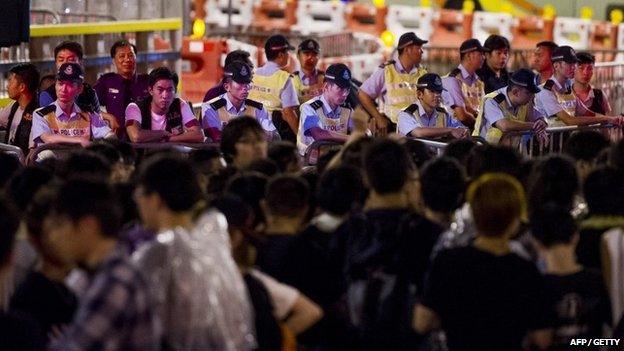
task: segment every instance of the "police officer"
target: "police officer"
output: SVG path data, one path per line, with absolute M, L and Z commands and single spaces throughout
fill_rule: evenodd
M 472 128 L 478 113 L 478 109 L 484 94 L 484 84 L 475 73 L 483 64 L 485 50 L 478 39 L 468 39 L 461 44 L 460 49 L 460 64 L 442 79 L 444 87 L 446 90 L 443 94 L 443 101 L 447 109 L 453 113 L 454 117 L 468 127 Z
M 234 50 L 227 54 L 224 63 L 224 67 L 226 67 L 231 63 L 235 61 L 239 61 L 245 63 L 253 69 L 254 65 L 250 58 L 250 53 L 246 51 L 242 50 Z M 206 93 L 202 101 L 202 102 L 206 102 L 211 100 L 221 95 L 226 93 L 226 92 L 223 86 L 223 81 L 221 80 L 214 86 L 209 89 Z M 206 112 L 202 110 L 202 115 Z
M 539 92 L 540 88 L 535 83 L 535 74 L 528 69 L 520 69 L 511 75 L 508 85 L 488 94 L 484 98 L 483 103 L 475 125 L 474 136 L 480 136 L 486 139 L 490 143 L 497 144 L 504 133 L 514 131 L 532 131 L 542 138 L 545 137 L 545 129 L 547 125 L 543 117 L 534 108 L 533 102 L 535 94 Z
M 34 111 L 31 139 L 35 145 L 46 143 L 69 143 L 87 146 L 92 139 L 116 137 L 114 133 L 97 112 L 87 111 L 82 110 L 75 101 L 76 97 L 80 94 L 84 87 L 84 75 L 81 65 L 73 61 L 61 64 L 56 77 L 55 87 L 57 99 L 53 103 Z
M 409 106 L 399 113 L 398 120 L 398 132 L 402 135 L 421 138 L 441 138 L 445 137 L 457 139 L 467 137 L 469 134 L 468 129 L 463 126 L 460 122 L 451 117 L 444 107 L 440 106 L 441 102 L 441 95 L 444 90 L 440 76 L 434 73 L 427 73 L 418 79 L 417 86 L 417 101 Z
M 176 142 L 199 143 L 204 141 L 204 134 L 188 103 L 176 97 L 176 88 L 178 81 L 177 75 L 165 67 L 158 67 L 149 73 L 148 88 L 150 96 L 135 103 L 130 103 L 127 107 L 125 113 L 125 124 L 128 137 L 133 142 Z
M 343 64 L 332 64 L 327 69 L 325 73 L 325 80 L 323 86 L 323 92 L 320 96 L 316 97 L 301 105 L 301 114 L 297 139 L 297 146 L 301 155 L 305 154 L 306 148 L 316 140 L 325 140 L 346 141 L 348 132 L 353 129 L 353 120 L 352 122 L 353 109 L 345 103 L 351 87 L 351 73 L 347 66 Z
M 541 86 L 542 90 L 535 97 L 535 103 L 536 107 L 541 114 L 546 117 L 549 125 L 586 125 L 598 123 L 608 123 L 621 124 L 623 117 L 605 116 L 590 116 L 586 115 L 580 116 L 576 116 L 577 101 L 575 96 L 572 91 L 572 79 L 574 76 L 577 64 L 579 61 L 573 48 L 569 46 L 561 46 L 554 49 L 552 57 L 554 72 L 553 76 L 549 79 Z
M 316 68 L 319 60 L 320 48 L 318 42 L 313 39 L 307 39 L 302 41 L 298 47 L 297 57 L 299 61 L 301 69 L 298 71 L 293 72 L 293 82 L 298 95 L 298 99 L 301 104 L 322 93 L 324 72 Z
M 485 54 L 485 63 L 476 72 L 479 77 L 484 83 L 484 91 L 486 95 L 491 92 L 507 85 L 509 78 L 509 73 L 506 69 L 510 54 L 510 44 L 507 38 L 492 33 L 485 41 L 483 45 L 486 51 Z
M 400 36 L 397 49 L 398 57 L 383 64 L 364 82 L 360 88 L 358 95 L 360 101 L 365 110 L 374 118 L 377 132 L 382 135 L 389 131 L 394 131 L 398 118 L 398 113 L 413 102 L 418 78 L 426 73 L 426 69 L 420 65 L 423 52 L 421 47 L 429 41 L 418 38 L 414 32 L 407 32 Z M 383 101 L 383 113 L 377 110 L 373 100 L 382 97 Z
M 202 126 L 206 135 L 216 142 L 220 140 L 221 132 L 224 126 L 232 119 L 241 116 L 247 116 L 254 117 L 268 134 L 272 136 L 277 133 L 276 129 L 267 112 L 261 103 L 248 99 L 249 92 L 251 88 L 252 76 L 253 76 L 251 67 L 244 63 L 239 61 L 234 61 L 224 68 L 223 86 L 227 92 L 203 104 L 204 113 L 202 121 Z
M 263 105 L 271 115 L 273 122 L 283 140 L 296 141 L 296 134 L 298 126 L 298 118 L 296 114 L 296 109 L 299 104 L 297 93 L 294 87 L 292 75 L 282 69 L 288 65 L 290 57 L 290 51 L 294 49 L 283 35 L 273 35 L 266 40 L 265 45 L 265 54 L 268 61 L 264 66 L 257 68 L 254 76 L 252 89 L 249 95 L 250 99 L 262 103 Z
M 112 72 L 102 75 L 95 84 L 94 87 L 101 105 L 105 107 L 107 112 L 115 117 L 117 124 L 121 126 L 124 124 L 125 110 L 128 104 L 139 100 L 149 95 L 148 90 L 148 74 L 137 74 L 136 55 L 136 46 L 125 40 L 119 40 L 112 45 L 110 54 L 117 72 Z M 119 128 L 116 135 L 121 139 L 126 139 L 125 128 Z
M 32 113 L 38 108 L 37 89 L 39 82 L 39 72 L 35 66 L 29 63 L 23 63 L 12 67 L 9 71 L 7 87 L 8 97 L 15 101 L 0 110 L 0 126 L 6 128 L 6 133 L 4 143 L 17 146 L 26 154 L 29 148 L 33 146 L 30 142 L 30 137 L 32 125 Z

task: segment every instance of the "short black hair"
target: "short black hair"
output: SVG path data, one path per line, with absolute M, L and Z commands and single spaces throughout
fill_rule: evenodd
M 529 206 L 529 210 L 532 211 L 540 208 L 544 203 L 553 202 L 558 206 L 564 207 L 569 210 L 573 208 L 575 196 L 579 189 L 579 177 L 573 161 L 568 157 L 564 155 L 552 155 L 539 160 L 534 166 L 528 182 Z
M 564 147 L 564 153 L 570 156 L 577 161 L 581 161 L 592 162 L 600 155 L 603 150 L 609 147 L 609 141 L 604 135 L 596 131 L 588 130 L 583 131 L 577 131 L 571 134 Z
M 576 54 L 577 59 L 579 60 L 578 64 L 595 64 L 596 60 L 595 56 L 592 54 L 588 52 L 580 52 Z
M 277 163 L 270 159 L 258 159 L 250 163 L 247 170 L 261 173 L 267 176 L 267 177 L 271 177 L 279 173 L 279 169 Z
M 95 141 L 86 148 L 86 150 L 91 151 L 103 157 L 107 160 L 110 165 L 113 165 L 124 160 L 121 154 L 112 144 L 102 141 Z
M 364 155 L 364 165 L 369 186 L 379 194 L 387 194 L 401 191 L 407 180 L 410 169 L 411 163 L 406 149 L 397 142 L 389 139 L 378 139 L 368 147 Z
M 237 49 L 227 54 L 224 63 L 224 67 L 227 67 L 230 63 L 238 61 L 241 62 L 245 63 L 252 67 L 253 67 L 253 63 L 250 58 L 250 53 L 244 50 Z
M 12 67 L 9 71 L 10 73 L 14 74 L 17 79 L 21 82 L 25 84 L 29 92 L 33 93 L 37 92 L 39 86 L 40 80 L 40 75 L 39 71 L 36 66 L 30 63 L 21 63 Z
M 476 179 L 481 175 L 487 173 L 493 173 L 502 172 L 517 177 L 519 172 L 520 167 L 522 160 L 522 156 L 515 150 L 507 146 L 495 145 L 478 145 L 472 149 L 467 160 L 467 167 L 468 174 L 471 178 Z
M 458 139 L 450 142 L 443 151 L 443 155 L 452 158 L 456 159 L 461 165 L 465 167 L 468 157 L 473 149 L 478 145 L 477 142 L 472 139 Z
M 557 244 L 568 244 L 578 229 L 578 227 L 570 211 L 565 208 L 558 206 L 554 203 L 547 203 L 531 214 L 530 219 L 530 226 L 532 235 L 543 245 L 547 248 Z
M 231 178 L 226 185 L 225 193 L 237 195 L 251 207 L 254 212 L 254 227 L 259 223 L 263 223 L 265 219 L 263 212 L 260 206 L 260 201 L 265 198 L 265 193 L 266 185 L 268 182 L 268 177 L 261 173 L 248 171 L 249 172 L 239 173 Z
M 51 181 L 53 179 L 53 175 L 50 171 L 40 167 L 27 167 L 17 172 L 17 173 L 11 178 L 6 187 L 6 193 L 7 195 L 17 207 L 20 213 L 24 213 L 32 199 L 40 188 Z
M 462 166 L 454 159 L 447 157 L 440 157 L 427 162 L 423 167 L 420 177 L 422 198 L 426 206 L 432 210 L 437 212 L 450 213 L 461 205 L 462 195 L 466 188 L 466 176 Z
M 127 40 L 123 39 L 117 41 L 111 46 L 110 53 L 111 58 L 114 58 L 116 54 L 117 49 L 119 48 L 128 46 L 131 47 L 135 55 L 137 54 L 137 50 L 136 46 Z
M 609 215 L 624 216 L 624 171 L 609 167 L 601 167 L 590 173 L 586 179 L 583 186 L 584 197 L 587 203 L 590 215 Z
M 415 165 L 419 169 L 428 161 L 434 156 L 430 150 L 423 142 L 419 140 L 411 139 L 408 138 L 404 140 L 403 144 L 407 151 L 412 161 Z
M 189 161 L 179 156 L 170 154 L 155 155 L 144 162 L 141 166 L 138 173 L 137 186 L 143 187 L 146 194 L 156 193 L 170 210 L 174 212 L 183 212 L 192 210 L 197 203 L 202 199 L 202 192 L 199 184 L 197 172 L 191 165 Z
M 306 181 L 302 178 L 290 175 L 278 175 L 270 180 L 266 187 L 266 194 L 265 194 L 267 210 L 273 215 L 288 217 L 299 215 L 307 208 L 309 196 L 309 187 Z
M 276 59 L 280 53 L 290 51 L 286 48 L 285 48 L 281 50 L 267 50 L 265 51 L 265 55 L 268 61 L 272 61 Z
M 63 50 L 67 50 L 71 51 L 76 54 L 81 61 L 83 60 L 84 54 L 83 48 L 81 44 L 75 41 L 64 41 L 55 47 L 54 52 L 54 58 L 56 59 L 57 56 L 59 52 Z
M 609 164 L 617 169 L 624 170 L 624 138 L 611 147 L 609 154 Z
M 58 192 L 62 183 L 59 181 L 53 181 L 39 188 L 33 197 L 31 202 L 28 207 L 24 217 L 25 217 L 26 226 L 28 230 L 28 234 L 35 239 L 41 238 L 43 234 L 43 224 L 46 217 L 52 212 L 56 197 L 58 196 Z
M 541 47 L 545 47 L 549 49 L 551 51 L 558 47 L 559 46 L 555 43 L 551 41 L 541 41 L 536 44 L 536 48 Z
M 148 78 L 148 85 L 150 88 L 154 86 L 158 80 L 171 80 L 173 83 L 175 89 L 178 84 L 179 78 L 177 74 L 166 67 L 159 67 L 154 69 L 149 73 Z
M 220 147 L 225 159 L 230 164 L 236 154 L 235 144 L 249 132 L 251 132 L 264 137 L 264 131 L 261 126 L 255 118 L 247 116 L 241 116 L 230 121 L 222 130 L 221 137 Z
M 0 193 L 0 267 L 4 267 L 9 264 L 19 222 L 16 212 L 8 200 Z
M 491 51 L 496 50 L 506 49 L 510 49 L 510 44 L 509 40 L 505 37 L 500 35 L 494 34 L 492 34 L 486 39 L 484 43 L 484 47 Z
M 93 151 L 85 150 L 80 150 L 76 151 L 72 151 L 65 160 L 62 161 L 57 173 L 63 179 L 88 177 L 101 179 L 105 181 L 109 179 L 112 172 L 112 167 L 110 162 L 103 156 Z
M 98 220 L 103 235 L 109 237 L 118 237 L 121 226 L 121 207 L 118 199 L 112 188 L 106 183 L 102 181 L 90 179 L 76 179 L 69 180 L 59 188 L 58 193 L 54 201 L 52 215 L 61 216 L 67 216 L 72 222 L 76 222 L 85 217 L 89 216 L 93 216 Z
M 11 154 L 4 153 L 0 153 L 0 191 L 14 174 L 21 169 L 22 166 L 20 162 L 17 157 Z
M 221 155 L 220 151 L 215 146 L 211 148 L 207 148 L 197 149 L 193 150 L 189 153 L 188 158 L 191 163 L 196 170 L 200 173 L 206 175 L 210 174 L 217 170 L 213 169 L 212 161 L 215 159 L 220 159 Z
M 374 143 L 375 139 L 371 137 L 367 136 L 363 136 L 343 147 L 341 156 L 341 160 L 343 164 L 352 165 L 360 169 L 364 169 L 364 161 L 363 156 L 370 145 Z
M 285 172 L 290 164 L 299 162 L 299 158 L 297 148 L 295 144 L 289 141 L 277 141 L 270 144 L 268 151 L 268 158 L 274 161 L 278 168 L 281 173 Z
M 345 165 L 340 166 L 326 170 L 321 176 L 316 189 L 316 198 L 319 207 L 331 214 L 339 216 L 347 214 L 356 205 L 362 205 L 365 195 L 365 189 L 362 175 L 359 169 L 353 166 Z

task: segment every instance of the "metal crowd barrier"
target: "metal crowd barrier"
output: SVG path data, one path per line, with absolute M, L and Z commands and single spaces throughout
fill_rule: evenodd
M 320 157 L 324 155 L 333 150 L 339 150 L 344 143 L 342 142 L 330 140 L 317 140 L 307 147 L 304 156 L 304 164 L 310 166 L 316 165 Z
M 548 127 L 546 130 L 548 137 L 545 142 L 540 141 L 536 135 L 532 132 L 513 132 L 505 133 L 501 139 L 499 145 L 509 146 L 519 151 L 523 156 L 531 158 L 553 153 L 558 153 L 562 152 L 565 143 L 571 134 L 576 131 L 587 130 L 597 131 L 603 134 L 611 142 L 616 142 L 620 140 L 624 137 L 624 131 L 622 127 L 611 125 L 591 125 L 589 126 L 570 126 Z
M 410 138 L 410 139 L 419 141 L 426 145 L 430 151 L 431 150 L 435 155 L 440 156 L 444 151 L 444 150 L 448 144 L 447 142 L 444 142 L 426 139 L 420 138 Z

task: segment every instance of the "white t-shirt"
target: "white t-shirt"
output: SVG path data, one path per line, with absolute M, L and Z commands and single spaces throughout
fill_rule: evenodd
M 289 314 L 300 294 L 298 290 L 288 285 L 279 282 L 268 275 L 256 269 L 251 268 L 249 271 L 256 279 L 260 280 L 265 287 L 273 303 L 274 309 L 273 313 L 276 318 L 281 321 Z
M 195 117 L 189 105 L 183 100 L 181 100 L 180 108 L 182 116 L 182 122 L 185 128 L 193 127 L 193 124 L 199 125 L 199 123 Z M 130 103 L 127 107 L 125 113 L 125 117 L 126 125 L 128 121 L 135 121 L 141 124 L 141 112 L 139 106 L 135 103 Z M 151 130 L 166 130 L 166 115 L 160 115 L 155 113 L 151 110 L 152 123 Z

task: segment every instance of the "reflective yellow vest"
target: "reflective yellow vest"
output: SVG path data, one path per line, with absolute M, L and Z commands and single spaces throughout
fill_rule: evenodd
M 420 77 L 428 72 L 421 65 L 416 73 L 399 73 L 395 67 L 395 60 L 391 60 L 381 65 L 384 70 L 385 85 L 386 93 L 384 101 L 384 113 L 393 123 L 397 123 L 399 112 L 409 106 L 416 98 L 417 82 Z
M 66 121 L 60 121 L 56 115 L 56 104 L 51 104 L 34 112 L 42 117 L 47 123 L 53 134 L 73 137 L 84 136 L 91 138 L 91 116 L 86 112 L 79 112 L 76 117 Z
M 348 133 L 349 118 L 351 117 L 353 110 L 346 105 L 345 104 L 341 105 L 340 118 L 331 118 L 327 117 L 324 111 L 322 100 L 317 100 L 310 103 L 310 105 L 315 111 L 318 117 L 319 117 L 320 127 L 325 130 L 342 134 L 347 135 Z M 297 145 L 299 150 L 303 153 L 308 145 L 304 144 L 303 136 L 301 132 L 303 129 L 304 117 L 300 121 L 299 132 L 297 136 Z
M 278 70 L 270 76 L 253 75 L 253 85 L 248 97 L 262 104 L 267 110 L 270 113 L 276 110 L 282 110 L 282 104 L 280 95 L 288 79 L 291 75 L 287 72 L 282 70 Z
M 526 122 L 530 106 L 532 109 L 532 103 L 530 103 L 520 106 L 518 110 L 517 115 L 513 115 L 510 111 L 511 107 L 504 94 L 497 91 L 494 91 L 484 96 L 483 100 L 479 108 L 479 112 L 475 124 L 475 128 L 472 135 L 475 136 L 482 136 L 482 128 L 485 128 L 484 105 L 487 99 L 494 99 L 503 113 L 504 118 L 517 121 Z M 485 138 L 488 143 L 494 144 L 498 144 L 503 134 L 501 130 L 493 126 L 487 130 Z
M 440 107 L 436 107 L 436 111 L 437 111 L 435 127 L 438 128 L 447 128 L 447 112 L 444 108 Z M 418 104 L 413 104 L 402 110 L 409 114 L 421 124 L 419 125 L 425 125 L 421 119 Z
M 462 96 L 463 96 L 465 105 L 468 106 L 474 110 L 479 110 L 482 101 L 485 94 L 484 91 L 485 84 L 477 77 L 473 85 L 469 85 L 463 78 L 460 68 L 456 68 L 444 77 L 453 77 L 459 81 L 461 85 Z
M 299 72 L 293 72 L 293 84 L 297 92 L 300 104 L 302 104 L 317 96 L 321 95 L 323 86 L 324 78 L 324 72 L 318 71 L 317 83 L 310 85 L 305 85 L 301 79 Z
M 577 102 L 576 97 L 573 93 L 571 87 L 565 91 L 561 93 L 557 92 L 554 88 L 556 82 L 551 78 L 543 84 L 543 89 L 551 91 L 555 94 L 558 102 L 561 106 L 565 112 L 566 112 L 571 116 L 575 116 L 576 112 L 576 106 Z M 566 124 L 558 118 L 547 118 L 549 126 L 562 126 Z
M 230 114 L 227 110 L 227 101 L 222 97 L 216 97 L 208 102 L 210 107 L 217 112 L 222 127 L 226 125 L 229 121 L 239 116 L 234 116 Z M 246 107 L 243 115 L 248 116 L 255 118 L 257 111 L 262 109 L 263 105 L 260 103 L 250 99 L 246 99 L 244 103 Z

